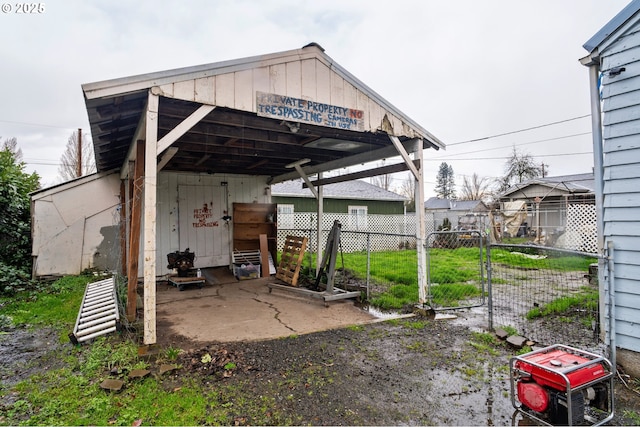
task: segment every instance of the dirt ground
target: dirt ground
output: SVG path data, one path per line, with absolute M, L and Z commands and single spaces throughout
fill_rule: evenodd
M 218 358 L 219 363 L 211 365 L 204 378 L 222 378 L 223 366 L 230 361 L 237 365 L 231 377 L 221 380 L 241 384 L 254 396 L 275 395 L 279 413 L 285 412 L 293 424 L 330 425 L 533 425 L 514 409 L 510 400 L 509 360 L 515 353 L 514 349 L 502 345 L 485 347 L 482 338 L 457 321 L 408 318 L 400 320 L 320 332 L 283 339 L 222 344 L 215 343 L 183 353 L 179 361 L 185 370 L 202 374 L 201 356 L 208 354 Z M 640 411 L 640 397 L 620 385 L 616 390 L 617 415 L 610 425 L 627 425 L 633 422 L 622 415 L 627 411 Z M 238 410 L 237 424 L 253 424 Z
M 234 425 L 258 424 L 250 415 L 250 406 L 264 396 L 271 397 L 273 418 L 269 424 L 320 425 L 532 425 L 511 407 L 508 362 L 514 351 L 506 346 L 485 346 L 481 337 L 457 321 L 408 318 L 261 341 L 224 343 L 189 343 L 179 337 L 164 344 L 191 349 L 181 353 L 177 362 L 182 368 L 161 377 L 168 387 L 175 387 L 193 375 L 206 386 L 214 388 L 220 384 L 237 385 L 247 399 L 233 402 Z M 58 345 L 53 331 L 42 330 L 30 331 L 20 329 L 8 331 L 0 337 L 0 377 L 5 387 L 58 363 L 51 355 Z M 610 425 L 632 425 L 633 419 L 623 417 L 629 410 L 640 414 L 640 398 L 618 384 L 616 388 L 616 417 Z M 12 405 L 10 393 L 1 398 L 0 409 Z M 208 353 L 212 361 L 204 365 L 201 358 Z M 234 369 L 224 369 L 231 363 Z

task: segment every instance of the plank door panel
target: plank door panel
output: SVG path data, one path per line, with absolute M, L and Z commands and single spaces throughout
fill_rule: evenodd
M 225 188 L 218 186 L 179 185 L 179 222 L 180 250 L 183 251 L 188 248 L 195 253 L 194 267 L 199 268 L 228 265 L 230 264 L 229 227 L 222 218 L 226 209 L 224 194 Z

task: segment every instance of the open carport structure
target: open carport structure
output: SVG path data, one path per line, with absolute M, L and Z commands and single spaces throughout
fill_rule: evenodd
M 322 212 L 322 184 L 410 170 L 416 180 L 416 206 L 424 206 L 423 150 L 444 148 L 444 144 L 332 60 L 318 44 L 312 43 L 300 49 L 82 85 L 90 123 L 98 172 L 120 170 L 121 200 L 133 208 L 123 210 L 126 273 L 129 280 L 129 317 L 135 314 L 135 294 L 138 277 L 144 279 L 144 343 L 156 343 L 156 278 L 164 272 L 163 259 L 167 253 L 179 249 L 185 225 L 175 220 L 178 210 L 171 201 L 181 197 L 181 187 L 210 179 L 222 188 L 223 200 L 258 202 L 269 199 L 269 185 L 301 176 L 319 201 L 319 219 Z M 398 156 L 404 161 L 399 164 L 323 179 L 321 173 Z M 423 293 L 426 285 L 424 245 L 424 211 L 418 208 L 418 275 Z M 211 257 L 210 266 L 229 264 L 228 253 Z M 212 228 L 233 234 L 233 229 L 214 219 Z M 222 251 L 232 252 L 232 248 L 226 240 Z M 228 209 L 224 210 L 226 221 L 230 222 Z M 214 198 L 206 189 L 206 200 Z

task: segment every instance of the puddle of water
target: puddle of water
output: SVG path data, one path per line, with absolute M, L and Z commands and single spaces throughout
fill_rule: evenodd
M 367 312 L 379 319 L 386 320 L 404 318 L 414 316 L 411 314 L 403 314 L 395 312 L 390 312 L 378 310 L 377 308 L 370 306 L 362 308 Z
M 451 320 L 459 318 L 457 317 L 459 316 L 451 314 L 445 313 L 436 313 L 435 320 Z
M 484 368 L 491 381 L 476 380 L 465 378 L 458 372 L 440 370 L 431 372 L 430 374 L 434 397 L 439 403 L 440 410 L 433 414 L 435 422 L 442 425 L 523 425 L 519 424 L 511 424 L 516 418 L 522 418 L 513 407 L 510 400 L 508 380 L 494 379 L 490 368 Z

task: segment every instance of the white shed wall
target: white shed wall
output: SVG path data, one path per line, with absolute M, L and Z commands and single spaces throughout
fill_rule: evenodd
M 604 180 L 603 200 L 604 241 L 614 243 L 615 328 L 615 338 L 617 346 L 624 349 L 640 352 L 640 90 L 640 26 L 637 24 L 623 36 L 601 53 L 602 61 L 603 83 L 602 89 L 604 120 Z M 613 67 L 624 67 L 625 71 L 616 76 L 609 76 L 607 72 Z M 609 296 L 604 301 L 609 302 Z
M 114 232 L 118 229 L 119 217 L 119 194 L 120 182 L 118 174 L 96 174 L 36 193 L 32 197 L 32 255 L 34 260 L 33 271 L 34 276 L 78 274 L 84 269 L 96 267 L 101 268 L 108 268 L 119 254 L 112 251 L 112 240 L 118 236 Z

